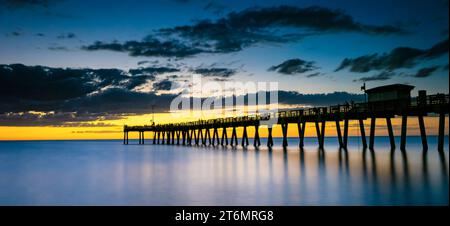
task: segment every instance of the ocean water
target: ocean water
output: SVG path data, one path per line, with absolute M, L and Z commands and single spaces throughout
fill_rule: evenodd
M 148 140 L 146 145 L 136 145 L 137 141 L 130 141 L 130 145 L 123 145 L 121 140 L 95 141 L 12 141 L 0 142 L 0 205 L 449 205 L 448 135 L 446 139 L 445 152 L 440 154 L 436 149 L 436 137 L 430 136 L 428 140 L 430 148 L 428 152 L 422 152 L 420 137 L 407 137 L 407 151 L 402 152 L 398 149 L 390 151 L 388 137 L 376 137 L 374 151 L 363 150 L 358 137 L 350 137 L 348 151 L 339 150 L 336 138 L 326 138 L 324 151 L 318 151 L 316 138 L 305 138 L 305 146 L 302 152 L 298 147 L 298 139 L 289 139 L 289 146 L 285 151 L 281 147 L 281 139 L 275 139 L 275 147 L 269 151 L 265 146 L 266 140 L 262 139 L 262 147 L 256 151 L 251 145 L 247 148 L 201 147 L 153 145 Z

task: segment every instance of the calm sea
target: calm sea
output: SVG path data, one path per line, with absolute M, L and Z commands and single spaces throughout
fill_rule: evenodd
M 304 151 L 299 151 L 297 139 L 290 139 L 287 151 L 280 148 L 281 139 L 275 139 L 275 148 L 270 151 L 263 144 L 259 151 L 250 146 L 246 150 L 241 148 L 168 146 L 147 144 L 138 146 L 136 141 L 130 141 L 130 145 L 122 145 L 121 140 L 107 141 L 18 141 L 0 142 L 0 205 L 449 205 L 448 135 L 447 135 L 444 154 L 436 151 L 436 137 L 429 137 L 430 150 L 425 153 L 421 150 L 420 137 L 408 137 L 407 152 L 390 151 L 388 138 L 376 136 L 375 151 L 363 151 L 358 137 L 350 137 L 348 151 L 338 151 L 336 138 L 326 138 L 324 151 L 318 151 L 316 138 L 306 138 Z

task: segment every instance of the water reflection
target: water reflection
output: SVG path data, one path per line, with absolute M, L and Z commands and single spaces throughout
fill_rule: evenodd
M 357 139 L 350 139 L 348 150 L 336 148 L 338 145 L 327 139 L 325 149 L 316 149 L 316 139 L 305 139 L 305 145 L 303 149 L 293 146 L 286 149 L 280 148 L 281 140 L 275 139 L 274 148 L 268 149 L 262 145 L 258 150 L 250 146 L 246 149 L 239 147 L 193 147 L 154 145 L 135 145 L 123 146 L 114 141 L 82 142 L 18 142 L 0 143 L 0 204 L 74 204 L 157 205 L 424 205 L 448 205 L 448 152 L 437 152 L 432 148 L 435 144 L 431 142 L 429 151 L 410 148 L 406 151 L 391 150 L 388 138 L 379 137 L 375 150 L 361 149 Z M 408 140 L 415 147 L 420 147 L 420 138 Z M 295 144 L 295 139 L 288 142 Z

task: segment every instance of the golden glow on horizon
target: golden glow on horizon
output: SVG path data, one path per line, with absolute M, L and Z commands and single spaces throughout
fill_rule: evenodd
M 129 116 L 122 119 L 114 120 L 107 120 L 91 122 L 89 123 L 100 123 L 113 126 L 94 126 L 74 127 L 38 126 L 32 127 L 10 126 L 0 126 L 0 140 L 72 140 L 95 139 L 123 139 L 123 125 L 151 125 L 152 114 Z M 172 123 L 190 121 L 196 120 L 198 114 L 192 112 L 190 113 L 183 113 L 176 117 L 171 113 L 160 113 L 154 114 L 155 123 Z M 424 117 L 427 135 L 436 135 L 438 130 L 438 117 Z M 408 135 L 420 135 L 419 130 L 417 117 L 408 117 Z M 377 119 L 376 124 L 377 125 L 376 132 L 377 136 L 387 136 L 386 121 L 383 119 Z M 350 121 L 349 128 L 349 136 L 360 136 L 358 121 Z M 335 122 L 327 122 L 325 136 L 336 136 Z M 316 137 L 315 125 L 312 123 L 308 123 L 304 134 L 308 137 Z M 288 137 L 298 137 L 298 130 L 296 124 L 290 124 L 288 130 Z M 395 135 L 399 135 L 401 119 L 395 117 L 392 121 Z M 276 137 L 281 137 L 282 135 L 280 126 L 275 126 L 272 134 Z M 260 129 L 260 134 L 263 138 L 267 136 L 267 130 L 263 125 Z M 370 120 L 364 121 L 367 136 L 369 133 Z M 211 114 L 202 118 L 204 119 L 220 117 L 220 114 Z M 449 128 L 448 125 L 449 120 L 447 115 L 445 126 L 445 134 L 448 135 Z M 254 127 L 248 127 L 249 137 L 253 137 L 254 131 Z M 130 139 L 137 138 L 138 133 L 130 133 Z M 242 128 L 237 128 L 238 136 L 242 136 Z M 146 132 L 146 139 L 151 138 L 151 134 Z M 341 129 L 344 125 L 341 121 Z M 230 137 L 231 128 L 228 132 Z

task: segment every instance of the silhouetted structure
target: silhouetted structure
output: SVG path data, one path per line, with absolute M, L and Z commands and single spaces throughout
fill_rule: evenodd
M 402 116 L 400 148 L 405 151 L 406 142 L 407 122 L 408 116 L 417 116 L 424 150 L 428 149 L 425 127 L 423 117 L 431 113 L 439 115 L 438 150 L 442 151 L 444 147 L 445 116 L 448 112 L 449 102 L 449 95 L 444 94 L 426 95 L 426 92 L 421 90 L 417 98 L 411 98 L 410 92 L 415 87 L 407 85 L 395 84 L 367 89 L 368 101 L 364 103 L 356 103 L 332 106 L 290 110 L 267 114 L 261 114 L 238 117 L 201 120 L 192 122 L 137 126 L 124 126 L 124 144 L 128 144 L 128 132 L 139 132 L 139 144 L 144 144 L 144 132 L 153 132 L 153 144 L 202 145 L 226 145 L 237 146 L 238 142 L 236 127 L 243 127 L 241 146 L 249 146 L 247 127 L 255 126 L 254 147 L 261 146 L 259 131 L 261 120 L 267 120 L 273 117 L 277 117 L 276 123 L 281 125 L 283 140 L 283 147 L 288 147 L 287 134 L 289 124 L 296 124 L 299 132 L 299 146 L 303 148 L 306 123 L 314 123 L 318 140 L 319 148 L 323 148 L 326 122 L 334 122 L 336 126 L 337 136 L 340 148 L 347 148 L 349 120 L 358 120 L 363 147 L 373 149 L 375 136 L 376 119 L 385 119 L 392 149 L 396 149 L 391 119 L 396 116 Z M 367 144 L 363 120 L 371 118 L 369 141 L 369 146 Z M 267 147 L 273 147 L 272 128 L 268 127 Z M 230 140 L 228 139 L 227 128 L 233 128 Z M 340 124 L 343 120 L 344 126 L 342 133 Z M 218 134 L 221 129 L 221 135 Z

